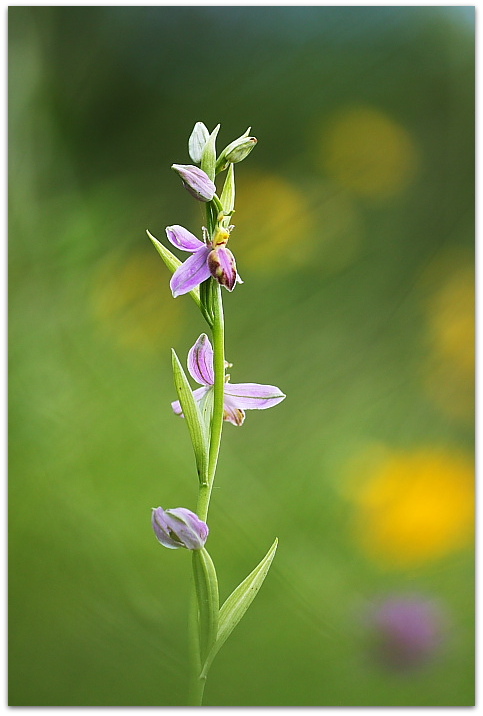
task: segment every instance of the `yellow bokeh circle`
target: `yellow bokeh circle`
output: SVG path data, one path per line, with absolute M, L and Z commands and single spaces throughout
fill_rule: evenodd
M 93 314 L 105 332 L 111 336 L 122 347 L 144 352 L 154 352 L 171 341 L 178 335 L 181 321 L 181 309 L 179 301 L 173 300 L 169 288 L 170 275 L 156 252 L 147 250 L 134 252 L 126 256 L 114 251 L 99 266 L 94 276 L 91 293 L 91 302 Z
M 237 181 L 237 191 L 236 210 L 232 220 L 236 227 L 230 239 L 230 247 L 237 257 L 239 268 L 243 278 L 243 266 L 262 273 L 288 272 L 309 263 L 315 239 L 313 232 L 313 225 L 307 201 L 302 192 L 285 179 L 275 174 L 258 172 L 256 173 L 242 173 Z
M 416 173 L 419 162 L 418 152 L 410 133 L 397 121 L 381 110 L 370 107 L 352 107 L 335 114 L 322 134 L 321 155 L 322 167 L 332 178 L 361 197 L 379 199 L 393 196 L 403 191 L 411 183 Z
M 472 460 L 464 454 L 443 449 L 426 448 L 410 452 L 390 453 L 366 475 L 352 495 L 356 509 L 354 520 L 354 532 L 357 541 L 366 554 L 387 567 L 405 567 L 417 565 L 443 556 L 471 544 L 474 526 L 474 468 Z

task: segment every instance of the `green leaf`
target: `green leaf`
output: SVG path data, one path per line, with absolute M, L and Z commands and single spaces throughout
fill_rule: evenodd
M 235 192 L 234 169 L 234 164 L 230 164 L 226 177 L 222 192 L 220 199 L 224 212 L 231 214 L 233 212 L 235 203 Z
M 201 664 L 205 660 L 207 655 L 215 642 L 218 628 L 219 608 L 219 603 L 218 584 L 216 572 L 212 559 L 206 549 L 193 550 L 193 571 L 199 611 L 200 645 Z
M 170 272 L 174 273 L 176 269 L 180 266 L 182 262 L 168 249 L 162 244 L 147 230 L 145 231 Z M 196 288 L 189 292 L 189 293 L 197 305 L 201 308 L 199 288 Z
M 201 162 L 201 168 L 209 177 L 213 182 L 215 178 L 216 156 L 216 138 L 220 128 L 219 123 L 210 135 L 204 147 Z
M 206 483 L 207 479 L 209 444 L 206 428 L 198 406 L 184 371 L 174 349 L 172 349 L 172 361 L 175 384 L 182 410 L 188 426 L 193 447 L 200 483 Z
M 220 610 L 217 638 L 204 664 L 201 676 L 206 677 L 210 666 L 214 658 L 232 632 L 248 609 L 259 590 L 267 574 L 276 552 L 278 541 L 276 538 L 273 544 L 267 554 L 259 564 L 237 588 L 232 593 L 224 603 Z

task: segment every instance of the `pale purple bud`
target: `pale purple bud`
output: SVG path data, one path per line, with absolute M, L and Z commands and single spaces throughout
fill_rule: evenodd
M 207 524 L 203 521 L 193 512 L 185 508 L 176 508 L 165 510 L 159 507 L 152 510 L 152 525 L 158 541 L 166 547 L 172 549 L 185 548 L 191 550 L 197 550 L 203 548 L 207 539 L 209 531 Z
M 237 275 L 235 259 L 231 251 L 222 245 L 222 246 L 211 251 L 208 256 L 208 267 L 212 276 L 223 286 L 232 291 L 236 283 Z
M 444 616 L 440 608 L 433 600 L 417 595 L 402 597 L 395 597 L 388 599 L 373 610 L 370 616 L 370 624 L 373 637 L 376 659 L 385 666 L 393 669 L 402 670 L 421 666 L 433 657 L 444 640 L 446 623 Z
M 212 199 L 216 191 L 216 187 L 214 183 L 203 170 L 193 165 L 183 165 L 173 164 L 172 168 L 178 173 L 182 180 L 185 187 L 193 197 L 201 201 L 207 202 Z

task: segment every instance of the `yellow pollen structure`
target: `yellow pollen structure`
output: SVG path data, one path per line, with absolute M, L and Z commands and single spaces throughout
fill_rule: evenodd
M 221 246 L 226 245 L 230 234 L 228 230 L 223 228 L 218 228 L 213 239 L 213 247 L 217 247 Z

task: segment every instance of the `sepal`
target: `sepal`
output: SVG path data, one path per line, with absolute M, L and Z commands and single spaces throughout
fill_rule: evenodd
M 173 274 L 181 266 L 182 262 L 168 249 L 147 230 L 146 232 L 153 245 L 168 269 Z M 198 287 L 197 287 L 188 292 L 190 295 L 201 310 L 202 310 L 200 298 L 200 292 Z M 210 325 L 212 324 L 208 321 Z

